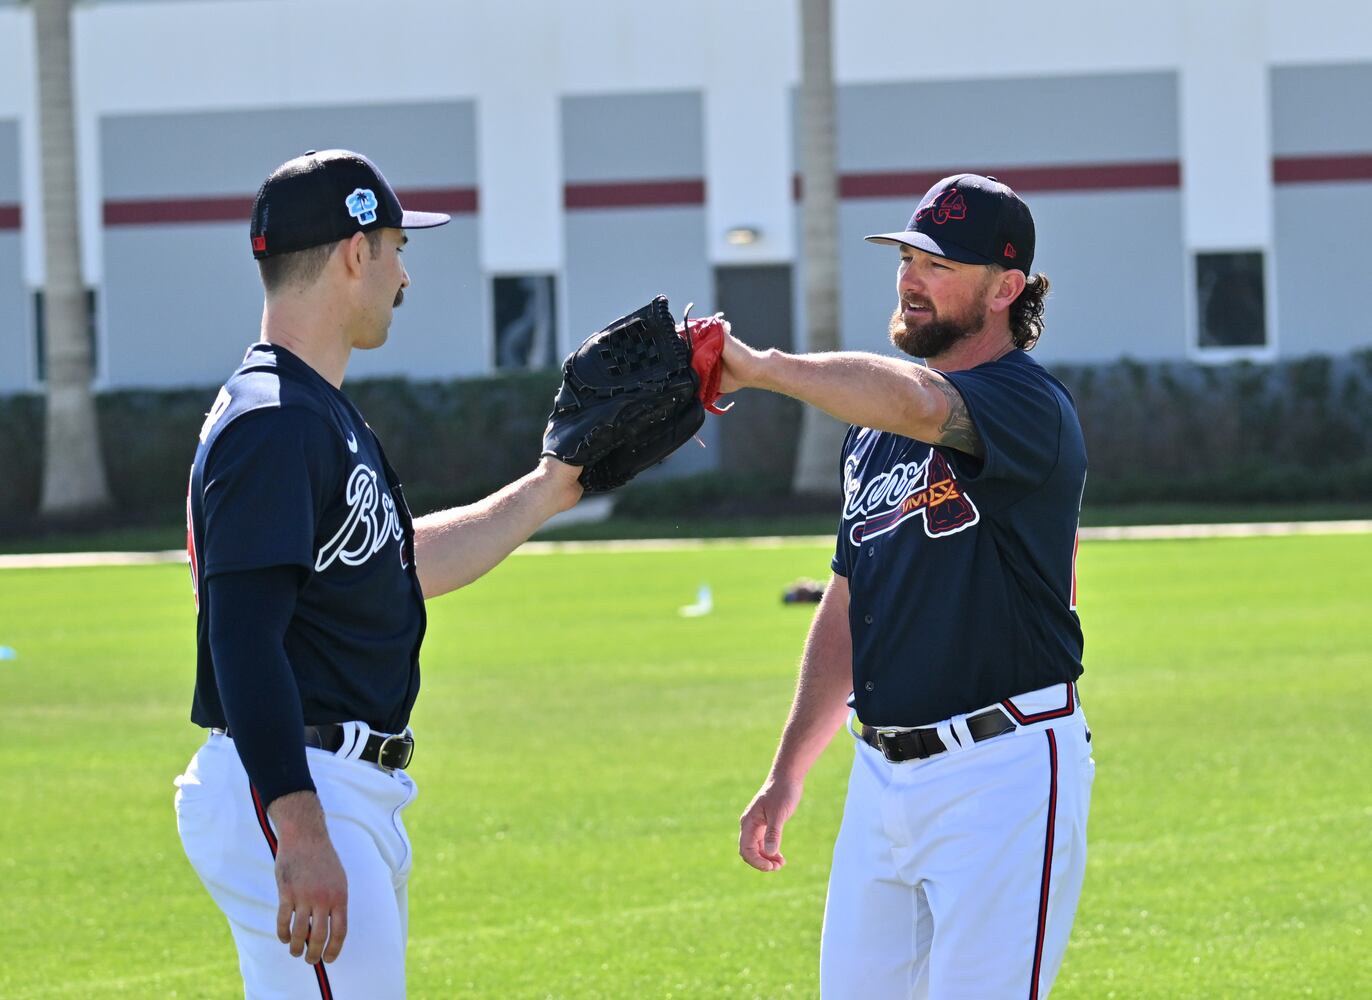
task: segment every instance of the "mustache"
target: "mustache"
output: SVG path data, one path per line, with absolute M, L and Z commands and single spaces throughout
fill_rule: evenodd
M 393 308 L 399 307 L 403 303 L 404 295 L 404 289 L 400 288 L 397 292 L 393 302 Z

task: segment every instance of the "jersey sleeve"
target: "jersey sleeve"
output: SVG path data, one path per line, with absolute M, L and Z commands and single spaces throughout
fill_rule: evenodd
M 336 486 L 336 441 L 321 418 L 299 407 L 272 407 L 245 414 L 223 430 L 206 459 L 203 480 L 204 542 L 204 573 L 207 579 L 215 574 L 279 566 L 297 566 L 309 571 L 313 570 L 316 529 L 330 491 Z
M 245 769 L 265 808 L 282 795 L 315 788 L 308 767 L 302 736 L 304 722 L 300 692 L 283 644 L 295 608 L 299 584 L 303 576 L 285 565 L 246 572 L 222 573 L 207 582 L 207 600 L 215 676 L 229 729 Z
M 971 483 L 993 484 L 1005 491 L 1010 502 L 1046 482 L 1059 460 L 1062 422 L 1061 401 L 1049 382 L 1031 368 L 1016 364 L 992 364 L 964 371 L 942 373 L 960 392 L 986 451 L 981 459 L 947 448 L 938 449 L 951 461 L 959 478 Z

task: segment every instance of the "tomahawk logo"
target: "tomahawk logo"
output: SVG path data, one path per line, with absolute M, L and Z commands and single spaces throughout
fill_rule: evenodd
M 957 533 L 979 522 L 979 512 L 971 499 L 961 489 L 946 459 L 936 451 L 932 450 L 922 463 L 901 463 L 865 482 L 857 478 L 858 461 L 850 456 L 845 473 L 846 502 L 843 515 L 845 522 L 850 522 L 849 537 L 853 545 L 861 545 L 864 541 L 891 531 L 910 518 L 922 516 L 926 536 L 936 538 Z
M 966 205 L 961 193 L 953 189 L 949 189 L 942 192 L 928 205 L 916 212 L 916 222 L 922 221 L 929 216 L 934 224 L 941 225 L 950 220 L 963 220 L 966 216 Z
M 338 531 L 317 553 L 315 571 L 323 571 L 337 561 L 350 566 L 361 565 L 386 546 L 391 540 L 403 541 L 403 532 L 394 503 L 388 491 L 381 489 L 376 472 L 367 466 L 359 464 L 352 469 L 344 494 L 350 509 Z

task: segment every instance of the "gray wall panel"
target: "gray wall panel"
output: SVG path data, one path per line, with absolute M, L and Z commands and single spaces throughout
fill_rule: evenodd
M 33 338 L 30 293 L 23 280 L 22 235 L 20 229 L 0 230 L 0 392 L 11 392 L 32 387 L 33 366 L 32 345 Z M 13 206 L 20 203 L 19 154 L 18 127 L 14 121 L 0 121 L 0 204 Z
M 20 265 L 22 245 L 19 231 L 0 231 L 0 394 L 29 389 L 33 384 L 33 332 L 29 289 L 24 284 Z
M 1372 103 L 1372 63 L 1329 66 L 1280 67 L 1271 69 L 1272 134 L 1273 152 L 1278 155 L 1362 152 L 1372 150 L 1372 116 L 1366 111 Z
M 839 166 L 841 171 L 900 171 L 926 168 L 1169 160 L 1179 157 L 1177 79 L 1171 72 L 1015 79 L 918 82 L 843 86 L 838 90 Z
M 108 386 L 211 386 L 222 381 L 241 359 L 246 346 L 257 339 L 261 315 L 261 289 L 255 263 L 243 251 L 243 227 L 235 224 L 120 227 L 104 230 L 103 337 L 103 372 Z
M 569 182 L 595 182 L 665 178 L 701 177 L 704 173 L 703 106 L 701 95 L 695 91 L 673 93 L 604 95 L 562 98 L 561 114 L 564 179 Z
M 1046 329 L 1034 355 L 1041 361 L 1085 362 L 1129 357 L 1141 360 L 1185 358 L 1187 347 L 1185 254 L 1183 249 L 1181 196 L 1177 191 L 1107 191 L 1064 194 L 1037 194 L 1029 199 L 1037 227 L 1036 269 L 1048 275 L 1053 284 L 1046 307 Z
M 0 203 L 15 204 L 19 202 L 21 193 L 18 127 L 17 121 L 0 121 Z
M 471 101 L 319 108 L 266 109 L 190 114 L 111 116 L 101 120 L 102 177 L 106 199 L 174 198 L 201 195 L 254 194 L 270 169 L 310 148 L 352 148 L 372 158 L 395 187 L 469 186 L 475 183 L 475 113 Z
M 610 320 L 645 303 L 656 294 L 666 294 L 678 318 L 688 301 L 698 302 L 697 315 L 713 308 L 713 277 L 709 261 L 704 207 L 691 205 L 569 210 L 564 218 L 567 335 L 572 347 Z M 703 103 L 699 92 L 563 97 L 561 104 L 563 177 L 567 183 L 696 178 L 703 176 Z M 645 478 L 693 473 L 715 468 L 719 463 L 718 429 L 708 418 L 700 436 L 707 449 L 688 445 L 678 450 L 664 465 L 645 474 Z M 672 142 L 643 142 L 642 137 L 660 132 L 663 121 L 672 122 Z
M 1053 282 L 1046 313 L 1047 327 L 1034 356 L 1046 362 L 1054 360 L 1077 362 L 1115 359 L 1125 354 L 1138 359 L 1185 357 L 1184 276 L 1179 193 L 1169 191 L 1122 191 L 1035 196 L 1029 199 L 1039 235 L 1034 269 L 1046 273 Z M 840 221 L 840 251 L 843 276 L 841 308 L 845 348 L 894 353 L 887 336 L 888 320 L 896 302 L 897 249 L 864 243 L 865 234 L 901 228 L 912 206 L 905 200 L 870 200 L 845 202 Z M 1129 235 L 1128 252 L 1113 251 L 1121 232 Z
M 350 378 L 395 374 L 421 380 L 485 374 L 490 334 L 483 324 L 481 275 L 477 251 L 477 222 L 473 216 L 461 216 L 442 228 L 412 232 L 403 259 L 411 280 L 403 305 L 395 311 L 389 341 L 378 350 L 354 352 L 349 371 Z
M 250 196 L 272 166 L 314 144 L 352 146 L 374 157 L 395 187 L 463 187 L 475 184 L 474 117 L 470 103 L 451 103 L 110 118 L 102 121 L 105 198 L 152 198 L 234 194 Z M 242 223 L 107 226 L 104 231 L 105 288 L 102 312 L 107 350 L 106 381 L 110 386 L 208 384 L 222 381 L 259 329 L 262 295 L 255 265 L 246 249 L 246 217 Z M 378 352 L 358 352 L 350 366 L 350 378 L 390 374 L 437 379 L 481 372 L 486 368 L 476 216 L 464 215 L 441 229 L 416 233 L 404 259 L 414 285 L 396 316 L 390 342 Z
M 666 294 L 677 317 L 687 303 L 695 300 L 697 316 L 710 306 L 714 283 L 707 258 L 704 211 L 696 206 L 624 210 L 586 210 L 569 213 L 566 219 L 567 260 L 565 265 L 569 336 L 574 345 L 613 318 L 645 303 L 655 295 Z
M 679 318 L 688 302 L 698 303 L 693 313 L 700 316 L 713 309 L 713 277 L 708 263 L 704 211 L 697 207 L 622 210 L 586 210 L 567 213 L 565 229 L 568 249 L 565 268 L 569 338 L 574 346 L 609 321 L 648 302 L 656 294 L 667 294 L 673 313 Z M 689 474 L 715 468 L 721 454 L 715 425 L 708 416 L 700 436 L 707 446 L 705 450 L 688 443 L 649 476 Z
M 222 382 L 260 331 L 262 292 L 255 263 L 241 252 L 242 229 L 234 224 L 115 227 L 105 232 L 105 376 L 110 387 L 208 385 Z M 404 304 L 395 313 L 389 342 L 378 350 L 353 353 L 349 378 L 383 375 L 443 378 L 485 370 L 485 347 L 480 335 L 481 306 L 477 276 L 475 220 L 461 217 L 442 229 L 415 234 L 404 258 L 412 283 Z
M 1372 319 L 1366 305 L 1366 232 L 1358 227 L 1331 225 L 1329 219 L 1372 219 L 1372 184 L 1342 183 L 1280 185 L 1275 192 L 1274 218 L 1276 239 L 1276 305 L 1278 349 L 1284 357 L 1372 348 Z

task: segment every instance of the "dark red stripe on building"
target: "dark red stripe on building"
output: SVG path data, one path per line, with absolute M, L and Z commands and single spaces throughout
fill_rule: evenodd
M 1296 156 L 1275 157 L 1273 161 L 1273 178 L 1276 183 L 1316 183 L 1327 182 L 1372 181 L 1372 154 L 1344 154 L 1346 155 Z
M 225 222 L 248 224 L 254 200 L 250 197 L 231 196 L 152 199 L 108 200 L 103 205 L 103 221 L 106 226 L 123 226 L 218 223 Z M 477 189 L 469 187 L 400 190 L 398 194 L 403 206 L 416 211 L 436 211 L 454 214 L 472 214 L 476 212 L 478 201 Z
M 1020 193 L 1161 188 L 1174 190 L 1180 186 L 1180 163 L 1176 161 L 1078 164 L 971 168 L 976 172 L 997 177 Z M 896 172 L 846 173 L 839 180 L 840 197 L 846 199 L 909 197 L 920 198 L 936 181 L 962 170 L 949 169 Z
M 599 183 L 569 183 L 564 186 L 564 205 L 568 210 L 606 208 L 657 207 L 684 205 L 703 205 L 705 201 L 705 181 L 701 179 L 682 179 L 678 180 L 634 181 Z
M 0 231 L 11 230 L 16 230 L 20 228 L 22 219 L 21 207 L 16 204 L 0 204 Z
M 1012 716 L 1019 725 L 1027 725 L 1059 718 L 1071 715 L 1075 709 L 1075 684 L 1067 683 L 1067 690 L 1066 703 L 1062 708 L 1048 710 L 1037 714 L 1027 715 L 1020 711 L 1009 698 L 1000 703 Z
M 474 187 L 452 187 L 448 188 L 403 189 L 396 192 L 403 207 L 407 210 L 441 212 L 457 215 L 475 214 L 479 208 L 478 190 Z
M 251 214 L 253 201 L 252 197 L 223 197 L 219 198 L 190 198 L 105 201 L 102 221 L 107 226 L 180 224 L 188 223 L 247 222 Z
M 1047 818 L 1035 947 L 1029 995 L 1029 1000 L 1038 1000 L 1041 968 L 1045 938 L 1055 832 L 1055 824 L 1058 764 L 1054 730 L 1048 729 L 1046 733 L 1048 739 L 1050 770 L 1050 784 L 1047 811 Z

